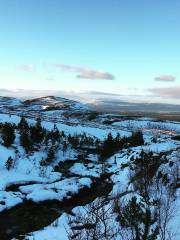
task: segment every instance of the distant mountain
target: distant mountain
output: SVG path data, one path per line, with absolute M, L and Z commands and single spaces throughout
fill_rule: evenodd
M 109 99 L 111 100 L 103 99 L 105 100 L 100 100 L 96 102 L 97 103 L 93 105 L 94 109 L 99 110 L 109 111 L 114 112 L 142 112 L 146 113 L 150 112 L 161 113 L 176 113 L 174 112 L 180 113 L 180 105 L 171 104 L 153 103 L 134 103 L 120 100 L 114 99 L 116 100 Z

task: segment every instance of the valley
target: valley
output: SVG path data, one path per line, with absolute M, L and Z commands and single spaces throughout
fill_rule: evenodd
M 164 120 L 154 116 L 144 116 L 105 112 L 92 110 L 89 106 L 72 100 L 51 96 L 25 100 L 7 97 L 0 97 L 0 224 L 0 240 L 68 240 L 97 239 L 108 240 L 112 239 L 116 240 L 133 239 L 157 239 L 164 240 L 169 239 L 178 240 L 180 236 L 179 227 L 179 207 L 180 201 L 179 197 L 180 179 L 179 173 L 180 159 L 180 123 L 175 119 Z

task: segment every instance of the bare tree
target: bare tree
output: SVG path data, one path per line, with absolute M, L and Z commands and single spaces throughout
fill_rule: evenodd
M 130 166 L 129 177 L 129 182 L 134 190 L 134 194 L 132 198 L 125 204 L 120 204 L 118 212 L 119 212 L 119 220 L 120 224 L 126 231 L 130 231 L 132 235 L 131 239 L 155 239 L 159 236 L 161 240 L 167 240 L 171 239 L 172 233 L 170 230 L 169 225 L 175 214 L 175 204 L 174 204 L 176 192 L 175 186 L 177 185 L 178 173 L 178 168 L 175 163 L 169 162 L 169 161 L 164 153 L 157 154 L 141 152 L 140 156 L 136 159 L 132 159 Z
M 156 200 L 156 206 L 158 218 L 158 222 L 160 231 L 159 233 L 160 237 L 161 240 L 168 240 L 172 239 L 173 233 L 169 227 L 169 224 L 171 221 L 176 215 L 176 206 L 175 202 L 176 198 L 176 188 L 179 171 L 177 163 L 173 163 L 174 164 L 170 163 L 171 167 L 169 171 L 170 178 L 171 180 L 165 178 L 163 177 L 168 175 L 167 174 L 163 175 L 161 172 L 161 176 L 156 178 L 153 185 L 154 185 L 154 191 L 153 195 Z
M 96 199 L 95 201 L 86 206 L 73 217 L 69 217 L 69 223 L 70 229 L 68 232 L 68 236 L 69 240 L 100 240 L 98 239 L 105 240 L 112 240 L 116 239 L 116 238 L 119 233 L 118 226 L 113 219 L 114 219 L 112 209 L 112 205 L 107 203 L 105 199 Z

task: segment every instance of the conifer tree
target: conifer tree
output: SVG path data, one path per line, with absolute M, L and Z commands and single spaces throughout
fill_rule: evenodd
M 20 121 L 18 125 L 18 127 L 20 131 L 21 132 L 25 130 L 26 131 L 30 130 L 29 129 L 29 126 L 27 121 L 24 116 L 22 116 Z
M 60 139 L 60 133 L 56 125 L 54 125 L 54 127 L 52 131 L 50 133 L 51 139 L 54 143 L 55 142 L 57 141 L 57 143 Z
M 11 156 L 7 159 L 7 160 L 5 164 L 6 167 L 8 171 L 12 168 L 13 168 L 13 164 L 14 162 Z
M 55 158 L 55 150 L 53 146 L 52 145 L 48 151 L 47 156 L 47 158 L 45 160 L 45 164 L 50 164 Z
M 37 119 L 35 126 L 31 126 L 30 128 L 31 140 L 35 143 L 41 143 L 43 140 L 45 136 L 45 131 L 41 124 L 41 120 L 42 119 L 38 118 Z
M 27 154 L 28 153 L 33 150 L 33 144 L 31 140 L 29 131 L 25 131 L 25 130 L 21 132 L 20 137 L 20 143 L 25 150 Z
M 5 123 L 2 128 L 2 137 L 1 135 L 3 142 L 4 146 L 9 147 L 14 143 L 15 137 L 15 128 L 12 124 L 8 123 Z
M 130 142 L 131 146 L 139 146 L 144 145 L 144 142 L 143 135 L 142 131 L 136 131 L 138 132 L 134 132 L 130 138 Z

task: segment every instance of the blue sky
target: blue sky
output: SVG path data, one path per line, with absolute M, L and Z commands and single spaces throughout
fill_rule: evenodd
M 81 92 L 88 91 L 95 91 L 121 94 L 126 99 L 141 101 L 153 101 L 175 103 L 180 104 L 180 19 L 180 0 L 153 0 L 149 1 L 143 0 L 41 0 L 31 0 L 27 1 L 21 0 L 0 0 L 0 47 L 0 88 L 9 89 L 58 90 Z

